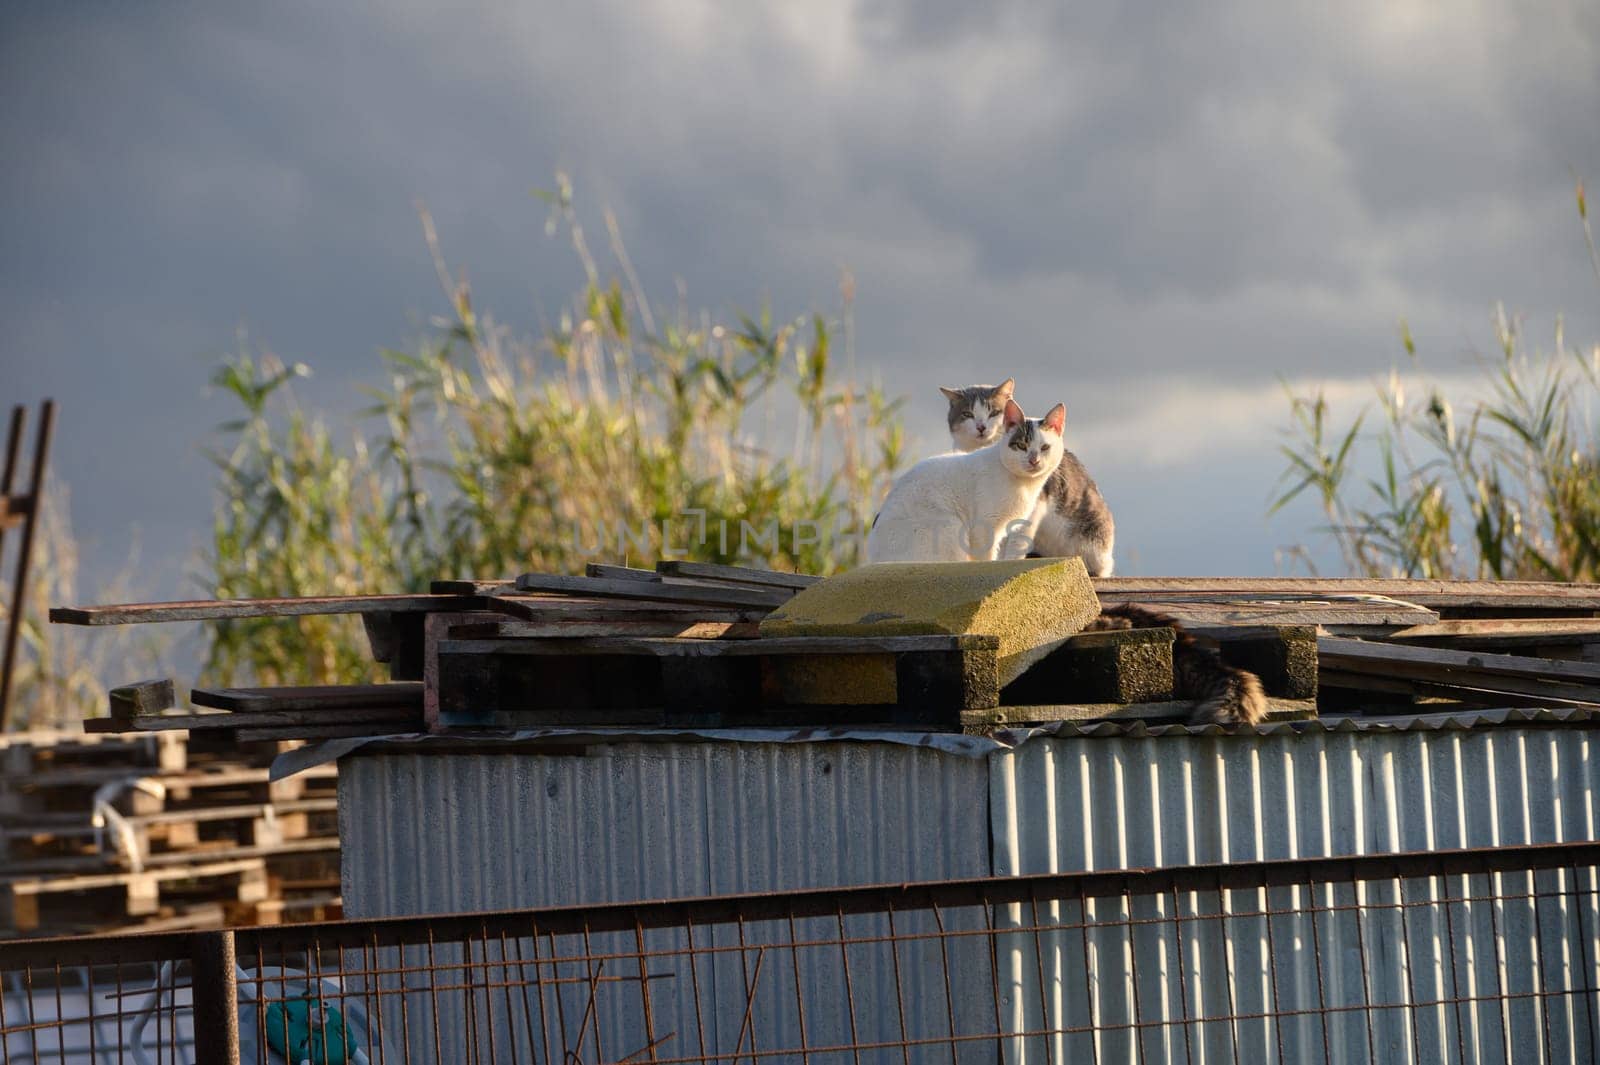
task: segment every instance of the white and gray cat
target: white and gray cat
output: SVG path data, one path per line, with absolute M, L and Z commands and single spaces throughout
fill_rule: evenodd
M 1087 630 L 1169 627 L 1174 630 L 1174 695 L 1192 701 L 1191 723 L 1255 724 L 1265 716 L 1269 705 L 1257 676 L 1224 662 L 1217 650 L 1201 646 L 1179 621 L 1133 604 L 1107 608 Z M 1048 477 L 1022 535 L 1032 534 L 1029 554 L 1045 557 L 1081 556 L 1091 577 L 1110 577 L 1113 564 L 1114 527 L 1111 513 L 1092 478 L 1072 452 L 1061 449 L 1059 465 Z M 1014 379 L 1009 379 L 997 386 L 978 385 L 960 389 L 940 388 L 949 401 L 948 423 L 955 449 L 965 454 L 984 454 L 999 437 L 996 415 L 1013 405 Z M 1004 549 L 1014 558 L 1017 552 L 1013 543 Z
M 1032 541 L 1022 553 L 1044 557 L 1081 557 L 1090 576 L 1109 577 L 1113 573 L 1114 525 L 1112 514 L 1094 481 L 1074 454 L 1063 449 L 1057 469 L 1048 477 L 1028 526 L 1017 534 Z M 979 385 L 958 389 L 940 387 L 949 402 L 948 423 L 954 447 L 964 453 L 986 448 L 998 438 L 998 415 L 1012 399 L 1015 380 L 1009 378 L 998 386 Z
M 1044 484 L 1055 471 L 1063 453 L 1061 436 L 1066 411 L 1059 403 L 1041 419 L 1029 419 L 1009 396 L 999 407 L 991 427 L 986 413 L 984 435 L 1004 441 L 1002 446 L 977 448 L 932 456 L 916 464 L 894 483 L 868 535 L 865 561 L 963 561 L 1021 557 L 1026 542 L 1013 534 L 1031 521 Z

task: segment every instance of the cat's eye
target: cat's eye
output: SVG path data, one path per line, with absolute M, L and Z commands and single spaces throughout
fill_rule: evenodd
M 1051 449 L 1051 445 L 1045 444 L 1041 446 L 1041 453 L 1048 453 Z
M 960 417 L 964 419 L 970 418 L 973 416 L 971 411 L 969 410 L 961 413 Z

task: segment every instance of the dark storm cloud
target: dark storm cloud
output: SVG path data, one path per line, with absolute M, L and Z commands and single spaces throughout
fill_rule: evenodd
M 1209 4 L 975 4 L 902 0 L 770 5 L 683 2 L 556 4 L 7 5 L 0 17 L 1 309 L 6 325 L 0 393 L 62 397 L 68 421 L 58 468 L 75 486 L 79 522 L 110 543 L 135 519 L 151 541 L 180 545 L 205 523 L 203 429 L 229 413 L 203 390 L 204 373 L 239 331 L 317 369 L 315 402 L 347 408 L 379 345 L 403 343 L 441 302 L 412 205 L 428 203 L 453 264 L 468 268 L 482 304 L 525 330 L 566 299 L 579 280 L 570 253 L 542 236 L 543 210 L 528 192 L 562 166 L 572 170 L 593 233 L 601 202 L 615 210 L 652 296 L 671 300 L 681 278 L 692 304 L 750 308 L 769 297 L 780 313 L 834 305 L 842 266 L 857 279 L 860 363 L 918 400 L 1002 362 L 1024 382 L 1106 422 L 1131 414 L 1152 388 L 1267 386 L 1276 377 L 1365 376 L 1388 365 L 1402 315 L 1431 354 L 1452 358 L 1477 341 L 1496 298 L 1526 312 L 1534 329 L 1565 308 L 1574 339 L 1600 332 L 1570 195 L 1573 170 L 1600 181 L 1600 17 L 1589 3 L 1291 5 L 1255 0 Z

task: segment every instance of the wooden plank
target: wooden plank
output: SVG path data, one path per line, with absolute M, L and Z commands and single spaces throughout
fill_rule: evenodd
M 1482 599 L 1543 597 L 1585 600 L 1600 606 L 1600 584 L 1527 581 L 1386 579 L 1374 578 L 1135 577 L 1094 578 L 1097 593 L 1183 592 L 1208 594 L 1259 593 L 1278 595 L 1355 594 L 1379 595 L 1414 601 L 1415 595 L 1456 595 Z
M 50 608 L 49 619 L 54 623 L 95 626 L 203 620 L 350 614 L 374 612 L 401 612 L 473 609 L 478 605 L 471 596 L 449 595 L 395 595 L 274 598 L 233 600 L 203 600 Z
M 109 694 L 109 707 L 112 718 L 129 718 L 139 715 L 156 713 L 173 707 L 176 703 L 174 682 L 170 679 L 165 678 L 138 682 L 112 689 Z
M 441 640 L 438 653 L 553 656 L 630 654 L 634 655 L 749 656 L 792 654 L 885 654 L 926 651 L 997 650 L 998 638 L 989 634 L 859 637 L 782 637 L 732 641 L 683 640 L 667 638 L 598 638 L 550 640 Z
M 663 582 L 605 579 L 529 573 L 519 576 L 517 583 L 519 590 L 564 593 L 594 598 L 610 598 L 702 604 L 710 606 L 780 606 L 792 597 L 789 593 L 779 590 L 682 584 L 669 585 Z
M 515 577 L 496 580 L 446 579 L 430 581 L 430 593 L 466 596 L 486 596 L 518 593 Z
M 28 876 L 0 876 L 0 885 L 6 885 L 14 894 L 27 895 L 79 891 L 97 888 L 123 886 L 142 877 L 149 877 L 158 880 L 191 879 L 264 871 L 266 863 L 259 857 L 249 859 L 215 860 L 150 870 L 142 873 L 118 872 L 52 877 Z
M 263 817 L 269 812 L 275 814 L 329 812 L 337 810 L 337 798 L 313 798 L 260 803 L 251 803 L 131 815 L 125 818 L 131 825 L 142 826 L 241 819 Z
M 580 621 L 529 622 L 525 621 L 502 621 L 452 626 L 449 631 L 450 639 L 468 639 L 595 638 L 613 636 L 658 637 L 693 639 L 753 639 L 759 637 L 759 622 L 704 621 L 677 619 L 672 620 Z
M 801 590 L 819 582 L 825 578 L 811 575 L 698 562 L 670 560 L 656 563 L 656 571 L 665 575 L 796 590 Z
M 384 707 L 353 708 L 348 710 L 219 712 L 200 714 L 144 715 L 131 719 L 96 719 L 84 725 L 94 724 L 102 731 L 144 733 L 182 731 L 195 732 L 257 728 L 301 730 L 358 725 L 369 728 L 391 725 L 408 725 L 422 720 L 421 706 L 408 708 Z
M 1425 699 L 1446 699 L 1485 708 L 1508 707 L 1531 707 L 1600 709 L 1600 702 L 1549 694 L 1548 690 L 1535 694 L 1491 690 L 1462 684 L 1431 682 L 1417 679 L 1325 669 L 1320 676 L 1324 697 L 1332 689 L 1404 695 Z
M 1586 637 L 1600 641 L 1600 620 L 1573 618 L 1511 618 L 1507 619 L 1467 619 L 1447 620 L 1388 633 L 1384 638 L 1390 640 L 1445 638 L 1512 637 L 1524 636 L 1533 638 L 1569 636 Z
M 1164 724 L 1186 724 L 1193 711 L 1195 703 L 1187 700 L 1163 700 L 1138 703 L 1004 705 L 993 709 L 965 711 L 960 715 L 963 725 L 970 730 L 1068 722 L 1080 723 L 1141 721 Z M 1305 720 L 1318 717 L 1315 699 L 1273 698 L 1267 699 L 1268 707 L 1265 722 L 1285 720 Z
M 357 724 L 304 725 L 290 726 L 240 726 L 234 731 L 237 742 L 251 742 L 281 740 L 308 740 L 373 736 L 409 735 L 428 731 L 426 723 L 420 714 L 412 718 Z
M 1600 620 L 1588 619 L 1515 618 L 1511 619 L 1461 619 L 1444 621 L 1431 625 L 1421 625 L 1382 634 L 1383 639 L 1417 645 L 1508 653 L 1521 653 L 1534 657 L 1590 657 L 1586 652 L 1600 649 Z
M 1129 578 L 1097 578 L 1096 591 L 1105 601 L 1172 602 L 1180 601 L 1275 599 L 1351 596 L 1380 596 L 1427 608 L 1457 611 L 1534 610 L 1592 613 L 1600 610 L 1600 585 L 1553 582 L 1396 580 L 1356 578 L 1317 579 L 1243 578 Z
M 889 724 L 935 728 L 956 728 L 956 712 L 998 703 L 997 638 L 990 636 L 914 636 L 873 638 L 804 637 L 734 641 L 627 639 L 496 641 L 441 640 L 437 646 L 437 726 L 510 727 L 538 724 L 614 725 L 629 724 L 718 726 L 761 725 Z
M 1371 642 L 1335 637 L 1320 637 L 1317 642 L 1320 661 L 1329 668 L 1360 671 L 1404 669 L 1425 674 L 1422 679 L 1442 679 L 1465 674 L 1531 679 L 1540 681 L 1600 684 L 1600 664 Z
M 1285 602 L 1274 601 L 1172 600 L 1155 596 L 1121 596 L 1115 593 L 1100 596 L 1106 606 L 1125 603 L 1141 606 L 1172 617 L 1192 629 L 1233 627 L 1332 626 L 1369 626 L 1379 631 L 1435 622 L 1440 618 L 1436 611 L 1389 601 L 1318 601 Z
M 389 676 L 392 681 L 421 681 L 424 675 L 424 621 L 431 614 L 423 612 L 381 612 L 365 612 L 361 616 L 374 661 L 389 665 Z
M 440 681 L 438 644 L 448 638 L 453 626 L 499 619 L 485 613 L 429 613 L 424 617 L 423 640 L 423 679 L 424 683 L 423 718 L 425 729 L 430 732 L 440 731 L 445 724 L 440 707 Z
M 485 609 L 504 619 L 544 624 L 566 621 L 627 623 L 666 620 L 741 623 L 758 623 L 770 613 L 771 606 L 714 606 L 625 599 L 598 600 L 544 595 L 519 594 L 484 599 Z
M 629 580 L 647 583 L 660 583 L 663 577 L 654 570 L 598 563 L 588 563 L 585 568 L 585 575 L 590 578 L 605 579 Z
M 421 681 L 384 684 L 264 688 L 192 689 L 191 700 L 195 705 L 242 713 L 279 712 L 326 712 L 332 714 L 356 709 L 383 708 L 422 709 L 423 687 Z

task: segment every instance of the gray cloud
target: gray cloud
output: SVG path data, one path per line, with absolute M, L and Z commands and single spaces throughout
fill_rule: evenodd
M 834 304 L 842 266 L 857 278 L 860 363 L 915 399 L 1003 364 L 1029 387 L 1114 421 L 1162 389 L 1376 373 L 1397 354 L 1396 321 L 1405 316 L 1429 355 L 1449 362 L 1478 342 L 1495 299 L 1526 312 L 1536 334 L 1564 309 L 1574 338 L 1600 337 L 1600 313 L 1572 209 L 1571 172 L 1600 177 L 1600 13 L 1581 0 L 1439 8 L 1415 2 L 1305 7 L 1251 0 L 1211 4 L 980 5 L 879 0 L 780 6 L 683 2 L 516 5 L 8 5 L 0 16 L 0 205 L 8 221 L 0 256 L 0 312 L 10 327 L 0 370 L 5 395 L 58 394 L 67 414 L 58 470 L 75 485 L 79 522 L 113 545 L 131 520 L 175 554 L 205 523 L 203 430 L 226 413 L 202 388 L 206 369 L 240 331 L 318 368 L 317 401 L 347 408 L 379 345 L 402 343 L 440 302 L 412 204 L 429 203 L 453 263 L 468 267 L 482 303 L 524 329 L 566 298 L 578 279 L 570 256 L 542 236 L 542 210 L 528 190 L 571 168 L 591 224 L 599 202 L 614 208 L 652 294 L 670 299 L 681 277 L 692 303 L 750 307 L 769 297 L 782 312 Z M 1258 514 L 1265 485 L 1214 499 L 1217 514 Z M 1135 513 L 1141 472 L 1110 458 Z M 1274 536 L 1239 538 L 1267 568 Z

